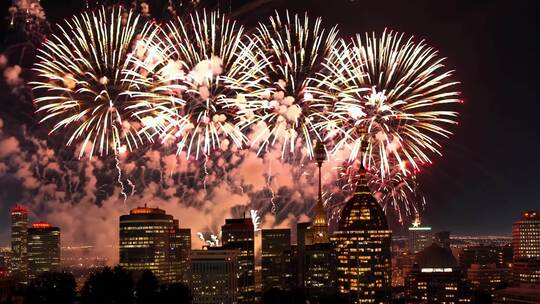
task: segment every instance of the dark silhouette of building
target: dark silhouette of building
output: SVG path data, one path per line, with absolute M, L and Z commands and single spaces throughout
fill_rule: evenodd
M 511 287 L 500 290 L 494 292 L 495 294 L 493 301 L 493 304 L 535 304 L 540 303 L 540 286 L 531 286 L 527 287 Z
M 540 289 L 540 259 L 536 259 L 532 258 L 528 259 L 523 258 L 519 259 L 512 264 L 512 284 L 519 286 L 526 286 L 537 285 Z
M 287 260 L 291 247 L 291 233 L 290 229 L 264 229 L 261 231 L 262 241 L 262 255 L 261 259 L 262 267 L 262 288 L 263 292 L 273 287 L 284 289 L 291 288 L 287 279 L 287 278 L 292 276 L 292 269 L 288 268 Z
M 471 264 L 467 272 L 467 278 L 470 285 L 471 289 L 477 293 L 489 295 L 492 298 L 494 295 L 494 291 L 508 285 L 510 278 L 510 272 L 509 268 L 503 267 L 498 267 L 497 264 Z
M 172 216 L 165 213 L 165 211 L 158 208 L 150 208 L 145 206 L 136 208 L 131 210 L 129 215 L 124 215 L 120 216 L 120 228 L 119 232 L 120 250 L 120 266 L 128 270 L 141 272 L 146 269 L 151 270 L 161 283 L 168 283 L 178 281 L 182 275 L 180 271 L 182 260 L 182 250 L 178 247 L 190 245 L 185 239 L 178 227 L 178 222 L 174 220 Z
M 297 224 L 297 246 L 296 259 L 295 257 L 296 263 L 296 286 L 301 289 L 305 288 L 304 287 L 305 269 L 305 255 L 306 245 L 310 243 L 308 235 L 309 235 L 309 227 L 311 226 L 311 222 L 301 222 Z
M 408 227 L 408 249 L 410 253 L 415 254 L 420 251 L 427 247 L 433 243 L 433 237 L 432 228 L 427 226 L 421 226 L 420 218 L 417 216 L 416 220 L 413 222 L 412 227 Z
M 478 264 L 483 265 L 494 264 L 498 267 L 504 268 L 509 266 L 507 265 L 512 262 L 512 248 L 509 246 L 496 246 L 492 245 L 488 246 L 481 245 L 479 246 L 473 246 L 464 248 L 462 252 L 459 255 L 459 265 L 461 269 L 465 272 L 469 269 L 472 264 Z
M 528 259 L 532 258 L 536 259 L 540 259 L 540 211 L 528 211 L 522 213 L 521 219 L 513 223 L 512 230 L 512 238 L 514 261 L 516 261 L 524 258 Z
M 217 303 L 230 304 L 237 303 L 238 278 L 237 280 L 239 265 L 238 267 L 239 250 L 226 250 L 219 247 L 210 247 L 206 250 L 192 250 L 191 255 L 191 268 L 192 276 L 190 285 L 192 292 L 194 304 L 208 304 Z
M 435 243 L 416 254 L 413 267 L 407 274 L 405 284 L 407 303 L 471 303 L 471 297 L 465 280 L 455 258 L 449 250 L 442 248 Z
M 308 299 L 318 299 L 336 294 L 336 273 L 335 269 L 336 263 L 336 256 L 333 245 L 330 243 L 317 243 L 317 244 L 306 245 L 305 256 L 305 271 L 304 286 Z
M 187 228 L 179 228 L 178 220 L 173 220 L 173 226 L 170 232 L 171 240 L 170 266 L 173 277 L 172 282 L 180 282 L 188 285 L 190 276 L 190 263 L 189 259 L 191 250 L 191 229 Z
M 28 216 L 28 209 L 21 206 L 17 206 L 11 209 L 11 258 L 10 271 L 16 283 L 26 283 L 27 281 L 28 270 L 27 251 Z
M 255 270 L 254 227 L 251 218 L 240 218 L 236 219 L 226 219 L 225 225 L 222 226 L 222 239 L 223 249 L 239 249 L 238 264 L 239 268 L 238 273 L 238 303 L 250 303 L 255 301 Z
M 433 237 L 433 242 L 437 244 L 441 247 L 446 249 L 450 249 L 450 232 L 448 231 L 439 231 L 441 232 L 436 232 Z
M 391 232 L 388 227 L 384 212 L 379 204 L 372 195 L 368 187 L 364 172 L 361 172 L 361 176 L 358 182 L 354 195 L 346 204 L 342 210 L 337 229 L 332 238 L 336 252 L 337 262 L 337 282 L 338 292 L 347 299 L 349 303 L 389 303 L 391 295 Z
M 28 230 L 28 241 L 27 245 L 28 253 L 28 276 L 30 280 L 38 277 L 41 273 L 48 272 L 55 272 L 59 270 L 60 264 L 60 229 L 45 222 L 39 222 L 33 224 Z

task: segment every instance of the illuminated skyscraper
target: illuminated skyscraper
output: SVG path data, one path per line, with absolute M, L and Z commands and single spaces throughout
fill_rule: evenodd
M 512 230 L 512 239 L 514 260 L 527 259 L 533 258 L 536 259 L 540 259 L 540 211 L 528 211 L 523 213 L 521 219 L 513 223 Z
M 273 287 L 284 289 L 290 288 L 290 286 L 286 286 L 289 280 L 287 280 L 287 275 L 290 275 L 291 269 L 287 269 L 287 254 L 291 249 L 291 233 L 290 229 L 263 229 L 261 233 L 262 235 L 262 284 L 263 292 Z
M 391 230 L 389 230 L 384 212 L 369 190 L 365 176 L 362 174 L 353 196 L 346 204 L 342 210 L 337 229 L 332 238 L 336 252 L 337 260 L 337 282 L 338 292 L 348 299 L 348 303 L 389 303 L 391 296 Z
M 415 254 L 420 251 L 429 246 L 433 243 L 433 236 L 431 227 L 421 226 L 421 223 L 419 217 L 417 217 L 412 226 L 408 228 L 408 248 L 410 253 Z
M 11 256 L 10 271 L 16 282 L 21 283 L 27 282 L 28 263 L 27 260 L 27 244 L 28 222 L 28 209 L 21 206 L 17 206 L 11 209 Z
M 40 274 L 44 272 L 54 272 L 59 270 L 60 262 L 60 229 L 44 222 L 33 223 L 28 230 L 28 276 L 29 280 L 35 278 Z
M 238 303 L 251 303 L 255 301 L 255 264 L 254 227 L 251 218 L 239 218 L 237 219 L 226 219 L 226 223 L 222 227 L 222 239 L 223 249 L 239 249 L 238 263 L 239 267 L 238 276 L 238 286 L 239 290 L 238 297 Z
M 136 271 L 141 271 L 145 269 L 150 269 L 161 282 L 174 282 L 179 277 L 175 273 L 176 266 L 172 263 L 179 262 L 170 248 L 175 248 L 176 227 L 173 217 L 165 213 L 165 211 L 158 208 L 149 208 L 145 206 L 136 208 L 131 210 L 129 215 L 124 215 L 120 216 L 119 244 L 120 248 L 120 261 L 119 265 L 129 270 Z
M 190 286 L 192 291 L 193 299 L 193 304 L 211 304 L 215 303 L 228 304 L 232 304 L 237 303 L 237 292 L 238 258 L 239 250 L 226 250 L 214 247 L 211 247 L 206 250 L 192 250 L 190 256 L 192 277 Z

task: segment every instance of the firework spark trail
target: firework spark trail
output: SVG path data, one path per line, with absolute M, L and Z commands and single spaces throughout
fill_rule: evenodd
M 115 158 L 115 167 L 117 171 L 117 182 L 121 187 L 121 195 L 123 196 L 124 204 L 126 203 L 128 197 L 125 191 L 125 186 L 122 180 L 122 170 L 121 170 L 119 158 L 117 153 L 116 152 L 114 156 Z
M 458 82 L 451 81 L 452 71 L 444 71 L 443 58 L 439 58 L 437 52 L 422 41 L 417 44 L 412 38 L 405 40 L 404 35 L 385 31 L 380 38 L 374 35 L 363 38 L 359 35 L 349 43 L 342 41 L 333 48 L 332 54 L 325 63 L 328 74 L 319 84 L 319 88 L 326 99 L 331 100 L 334 105 L 328 116 L 316 126 L 326 137 L 335 141 L 333 153 L 344 149 L 349 151 L 349 162 L 359 158 L 368 169 L 374 167 L 383 176 L 392 169 L 391 163 L 406 161 L 417 171 L 422 164 L 431 163 L 429 153 L 440 155 L 438 137 L 447 138 L 451 133 L 445 127 L 456 123 L 457 112 L 447 109 L 454 104 L 462 102 L 459 98 L 460 93 L 454 90 Z
M 306 149 L 309 157 L 313 157 L 313 141 L 321 138 L 313 126 L 314 122 L 319 120 L 326 107 L 324 100 L 320 98 L 313 86 L 316 82 L 313 79 L 319 77 L 320 67 L 330 53 L 331 47 L 336 40 L 337 32 L 335 27 L 329 30 L 321 28 L 321 19 L 316 19 L 313 23 L 308 17 L 292 16 L 287 13 L 282 16 L 278 14 L 270 18 L 269 24 L 260 24 L 253 39 L 257 43 L 255 51 L 267 64 L 263 66 L 264 76 L 263 80 L 268 89 L 263 91 L 259 99 L 251 103 L 248 109 L 253 115 L 251 123 L 258 126 L 259 130 L 252 141 L 252 146 L 258 146 L 258 153 L 264 151 L 266 147 L 274 145 L 278 143 L 282 145 L 282 158 L 288 153 L 293 153 L 298 149 L 297 144 Z
M 185 151 L 188 158 L 192 155 L 196 159 L 220 148 L 223 142 L 227 141 L 238 148 L 244 147 L 248 139 L 242 130 L 247 124 L 249 111 L 241 111 L 260 90 L 260 70 L 247 65 L 257 59 L 251 53 L 252 47 L 242 40 L 244 28 L 229 20 L 225 16 L 215 12 L 210 13 L 204 12 L 190 15 L 188 21 L 176 18 L 163 27 L 164 34 L 158 38 L 159 42 L 147 44 L 160 48 L 163 52 L 163 59 L 161 63 L 146 64 L 141 61 L 129 72 L 133 86 L 129 94 L 140 101 L 136 107 L 139 115 L 151 117 L 150 121 L 158 121 L 151 126 L 163 138 L 172 139 L 177 142 L 177 155 Z M 259 60 L 259 65 L 265 64 Z
M 138 119 L 134 117 L 130 107 L 132 100 L 122 92 L 127 91 L 127 85 L 123 80 L 122 71 L 126 68 L 128 53 L 136 37 L 145 37 L 155 30 L 153 26 L 142 27 L 139 17 L 130 11 L 125 14 L 121 8 L 110 9 L 103 7 L 95 11 L 84 13 L 64 22 L 59 28 L 59 34 L 54 34 L 45 41 L 37 56 L 38 60 L 34 67 L 38 80 L 30 83 L 36 95 L 34 102 L 37 108 L 36 112 L 44 115 L 40 122 L 52 122 L 50 133 L 64 131 L 68 133 L 67 145 L 81 144 L 79 158 L 86 153 L 91 157 L 95 152 L 104 155 L 125 144 L 131 150 L 140 146 L 150 134 L 138 132 Z
M 261 219 L 258 213 L 258 210 L 255 210 L 251 209 L 250 212 L 250 217 L 251 217 L 254 229 L 254 232 L 257 232 L 261 230 L 260 226 L 261 224 Z
M 205 155 L 205 157 L 204 164 L 203 164 L 205 176 L 204 177 L 203 184 L 203 188 L 206 189 L 207 185 L 207 179 L 209 175 L 207 164 L 208 162 L 208 155 Z

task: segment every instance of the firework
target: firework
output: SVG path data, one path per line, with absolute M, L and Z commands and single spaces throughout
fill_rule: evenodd
M 251 145 L 258 145 L 258 153 L 278 142 L 282 144 L 282 157 L 286 151 L 293 153 L 298 145 L 306 148 L 309 156 L 313 156 L 313 142 L 320 138 L 313 126 L 316 120 L 320 119 L 326 107 L 322 100 L 318 96 L 318 92 L 313 87 L 317 82 L 313 80 L 318 77 L 324 62 L 336 40 L 337 30 L 333 28 L 328 30 L 322 28 L 320 19 L 312 21 L 306 16 L 300 17 L 296 14 L 293 18 L 287 13 L 283 17 L 278 14 L 270 18 L 269 24 L 259 24 L 254 39 L 258 45 L 256 52 L 267 63 L 263 67 L 265 84 L 267 88 L 256 102 L 252 103 L 254 116 L 251 122 L 255 125 L 255 134 Z
M 440 154 L 438 138 L 447 137 L 452 133 L 445 128 L 455 123 L 456 112 L 448 109 L 452 104 L 461 102 L 459 98 L 459 92 L 455 91 L 457 83 L 450 80 L 453 72 L 444 70 L 444 58 L 440 58 L 435 50 L 422 42 L 416 43 L 413 38 L 405 39 L 404 35 L 385 31 L 381 38 L 374 36 L 357 37 L 349 43 L 342 42 L 334 48 L 332 55 L 324 65 L 329 74 L 321 81 L 322 92 L 335 103 L 326 120 L 317 125 L 327 138 L 334 141 L 334 153 L 343 149 L 349 152 L 349 161 L 360 159 L 368 169 L 377 171 L 381 178 L 393 169 L 393 164 L 409 163 L 415 171 L 421 164 L 430 163 L 430 154 Z
M 230 146 L 242 147 L 248 140 L 240 128 L 245 122 L 250 111 L 242 111 L 259 90 L 260 77 L 256 75 L 258 69 L 248 69 L 246 64 L 254 59 L 249 41 L 243 42 L 243 28 L 216 12 L 209 13 L 191 14 L 187 21 L 177 18 L 164 27 L 164 37 L 158 45 L 164 52 L 164 59 L 156 64 L 136 64 L 132 72 L 134 86 L 128 94 L 139 100 L 137 111 L 141 116 L 149 115 L 152 124 L 148 128 L 154 129 L 164 141 L 176 141 L 178 154 L 184 151 L 190 156 L 198 158 L 203 155 L 207 157 L 213 149 L 226 149 Z
M 34 69 L 37 74 L 38 80 L 32 83 L 34 91 L 38 97 L 34 100 L 38 113 L 43 114 L 42 122 L 49 122 L 54 124 L 50 133 L 61 131 L 68 133 L 67 144 L 82 143 L 79 158 L 86 153 L 90 156 L 97 153 L 103 156 L 113 151 L 116 155 L 123 145 L 131 150 L 137 147 L 143 142 L 144 136 L 138 131 L 138 119 L 134 119 L 130 106 L 131 102 L 127 95 L 122 94 L 128 87 L 122 79 L 128 56 L 137 37 L 146 35 L 151 31 L 149 26 L 144 28 L 137 15 L 118 8 L 107 9 L 103 7 L 98 10 L 77 16 L 59 26 L 59 33 L 50 37 L 43 45 L 39 52 L 38 61 Z

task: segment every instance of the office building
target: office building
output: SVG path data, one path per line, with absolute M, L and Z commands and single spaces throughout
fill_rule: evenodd
M 433 236 L 433 242 L 437 244 L 441 247 L 446 249 L 450 249 L 450 232 L 448 231 L 442 231 L 435 233 Z
M 276 287 L 282 289 L 291 288 L 287 284 L 287 276 L 292 270 L 287 267 L 287 253 L 291 248 L 291 233 L 290 229 L 263 229 L 261 233 L 262 237 L 262 255 L 261 259 L 262 267 L 262 288 L 263 292 L 271 288 Z
M 436 244 L 432 244 L 416 254 L 413 267 L 407 274 L 405 282 L 406 303 L 445 303 L 449 304 L 460 303 L 471 303 L 471 296 L 456 260 L 450 251 L 441 247 Z
M 535 259 L 540 259 L 540 211 L 528 211 L 522 213 L 521 219 L 513 223 L 512 230 L 512 240 L 514 260 L 534 258 Z
M 28 270 L 27 251 L 28 215 L 28 209 L 21 206 L 17 206 L 11 209 L 11 252 L 10 271 L 16 283 L 26 283 L 27 281 Z
M 421 226 L 421 222 L 418 216 L 414 222 L 413 221 L 412 227 L 408 227 L 408 249 L 410 253 L 415 254 L 419 252 L 433 243 L 433 235 L 431 227 L 425 226 Z
M 332 243 L 317 243 L 306 246 L 304 261 L 305 259 L 305 271 L 304 288 L 308 299 L 312 300 L 327 296 L 333 295 L 337 292 L 336 287 L 336 273 L 335 269 L 336 261 L 336 255 Z
M 389 303 L 391 295 L 391 230 L 389 230 L 384 212 L 369 190 L 364 172 L 362 173 L 353 197 L 347 202 L 342 210 L 337 229 L 332 237 L 337 259 L 336 275 L 338 292 L 347 299 L 348 303 Z
M 40 222 L 32 224 L 28 231 L 28 240 L 27 244 L 28 254 L 28 279 L 30 280 L 37 277 L 44 272 L 54 272 L 59 270 L 60 266 L 60 229 L 45 222 Z
M 173 220 L 173 227 L 170 232 L 171 243 L 170 244 L 170 257 L 169 261 L 170 265 L 170 270 L 172 274 L 172 282 L 181 282 L 185 284 L 189 284 L 190 272 L 190 263 L 189 259 L 191 250 L 191 229 L 187 228 L 178 228 L 178 220 Z
M 178 256 L 181 252 L 178 248 L 182 243 L 179 237 L 178 225 L 171 215 L 166 214 L 165 211 L 158 208 L 138 207 L 131 210 L 129 214 L 120 216 L 120 223 L 119 236 L 120 258 L 119 265 L 129 270 L 137 272 L 147 269 L 151 270 L 161 283 L 167 283 L 179 280 L 180 275 L 178 274 L 179 268 L 176 263 L 181 263 L 181 258 Z
M 238 303 L 252 303 L 255 299 L 255 264 L 254 231 L 252 220 L 249 218 L 238 218 L 236 219 L 226 219 L 225 225 L 222 226 L 222 243 L 223 249 L 235 250 L 235 249 L 239 250 L 238 263 L 239 268 L 238 271 Z
M 467 278 L 470 285 L 473 290 L 479 293 L 488 294 L 494 297 L 494 291 L 508 285 L 510 278 L 510 272 L 509 268 L 503 267 L 499 267 L 495 264 L 471 264 L 467 272 Z
M 237 303 L 237 292 L 238 288 L 237 284 L 238 268 L 238 260 L 239 250 L 227 250 L 217 247 L 210 247 L 206 250 L 192 250 L 190 255 L 191 281 L 190 287 L 192 292 L 193 300 L 193 304 L 213 304 L 217 303 L 224 304 L 230 304 Z

